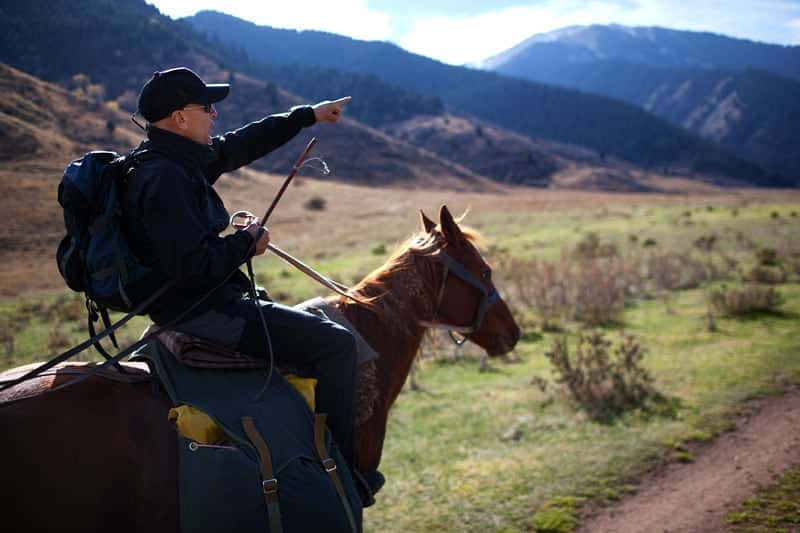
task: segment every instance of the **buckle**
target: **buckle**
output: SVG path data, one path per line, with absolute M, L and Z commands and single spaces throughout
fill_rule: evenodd
M 335 459 L 329 458 L 324 459 L 322 460 L 322 464 L 326 471 L 327 472 L 329 473 L 336 470 L 337 466 L 334 460 Z
M 265 495 L 271 495 L 277 493 L 278 487 L 278 482 L 276 478 L 272 478 L 270 479 L 262 481 L 262 488 Z

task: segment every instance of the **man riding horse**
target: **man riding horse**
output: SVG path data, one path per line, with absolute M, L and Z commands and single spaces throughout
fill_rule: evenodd
M 285 144 L 303 128 L 319 122 L 337 122 L 350 97 L 292 108 L 289 112 L 269 116 L 222 135 L 210 136 L 218 113 L 213 105 L 227 97 L 229 84 L 207 84 L 191 70 L 181 67 L 155 73 L 139 92 L 138 111 L 147 120 L 147 139 L 136 149 L 152 155 L 135 166 L 127 176 L 122 196 L 123 228 L 136 258 L 154 271 L 148 282 L 153 291 L 167 282 L 171 287 L 146 310 L 156 325 L 170 324 L 170 329 L 201 338 L 255 358 L 274 357 L 277 365 L 290 367 L 318 380 L 316 392 L 317 410 L 328 413 L 328 426 L 350 467 L 356 463 L 353 420 L 356 361 L 354 338 L 349 331 L 332 321 L 247 294 L 250 282 L 238 268 L 251 258 L 264 253 L 270 240 L 269 231 L 259 225 L 258 220 L 241 230 L 223 237 L 218 234 L 228 227 L 229 215 L 213 186 L 222 174 L 242 167 Z M 213 289 L 213 293 L 187 313 L 186 309 Z

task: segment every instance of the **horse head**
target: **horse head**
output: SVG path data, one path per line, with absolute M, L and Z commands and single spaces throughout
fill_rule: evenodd
M 421 224 L 424 235 L 423 240 L 436 244 L 432 247 L 423 247 L 426 251 L 420 255 L 422 262 L 418 267 L 426 276 L 430 283 L 434 297 L 431 319 L 419 321 L 423 326 L 449 330 L 452 335 L 459 335 L 462 340 L 469 340 L 484 349 L 491 356 L 499 356 L 511 351 L 520 337 L 520 330 L 507 305 L 500 295 L 492 280 L 492 270 L 476 247 L 477 232 L 468 228 L 461 228 L 444 204 L 440 209 L 438 225 L 420 211 Z

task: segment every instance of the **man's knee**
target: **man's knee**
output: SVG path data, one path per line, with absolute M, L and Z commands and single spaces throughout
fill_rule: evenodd
M 355 361 L 356 349 L 356 343 L 354 335 L 349 330 L 338 324 L 333 323 L 328 333 L 330 345 L 334 347 L 335 351 L 352 356 Z

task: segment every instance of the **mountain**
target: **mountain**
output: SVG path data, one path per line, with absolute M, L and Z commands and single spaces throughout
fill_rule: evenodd
M 628 28 L 621 26 L 590 26 L 569 28 L 533 37 L 517 46 L 482 63 L 483 67 L 505 74 L 576 89 L 629 102 L 724 146 L 772 171 L 792 178 L 800 184 L 800 151 L 796 147 L 796 126 L 800 117 L 800 48 L 769 45 L 703 33 L 681 32 L 656 28 Z
M 183 64 L 193 68 L 208 80 L 229 81 L 234 85 L 229 97 L 219 105 L 218 132 L 235 128 L 272 112 L 279 112 L 308 101 L 271 83 L 232 72 L 229 67 L 231 57 L 238 57 L 234 51 L 216 49 L 184 23 L 173 21 L 142 1 L 115 2 L 106 0 L 82 0 L 71 3 L 38 0 L 21 3 L 4 2 L 0 14 L 0 22 L 7 31 L 0 36 L 0 61 L 82 93 L 96 103 L 106 102 L 130 111 L 134 110 L 139 89 L 155 70 Z M 357 121 L 346 119 L 338 126 L 321 125 L 301 133 L 295 140 L 252 165 L 255 169 L 283 173 L 287 172 L 312 134 L 319 138 L 318 153 L 324 155 L 336 179 L 374 185 L 394 184 L 444 186 L 456 189 L 482 189 L 495 187 L 491 181 L 428 151 L 399 140 Z M 436 102 L 428 98 L 409 98 L 409 106 L 424 102 L 423 108 L 435 110 Z M 71 129 L 63 116 L 65 137 L 71 135 Z M 67 163 L 61 155 L 60 165 Z M 8 135 L 24 135 L 13 131 Z M 402 119 L 408 113 L 396 115 Z
M 441 99 L 447 108 L 531 137 L 584 146 L 607 156 L 619 158 L 644 167 L 689 175 L 696 173 L 726 175 L 762 185 L 782 183 L 781 179 L 769 175 L 757 166 L 713 144 L 634 106 L 610 99 L 467 68 L 448 65 L 405 51 L 390 43 L 361 41 L 322 32 L 283 30 L 260 26 L 217 12 L 202 12 L 185 20 L 213 40 L 242 50 L 248 55 L 248 64 L 243 68 L 258 78 L 269 69 L 268 65 L 295 65 L 373 75 L 390 84 L 418 94 Z
M 761 43 L 704 32 L 682 31 L 656 27 L 630 27 L 619 25 L 571 26 L 543 34 L 537 34 L 508 50 L 474 65 L 476 67 L 531 79 L 537 76 L 549 77 L 551 72 L 570 64 L 583 64 L 609 60 L 661 67 L 737 71 L 752 69 L 770 72 L 776 75 L 800 80 L 800 46 L 785 46 Z M 538 72 L 544 68 L 544 75 Z

